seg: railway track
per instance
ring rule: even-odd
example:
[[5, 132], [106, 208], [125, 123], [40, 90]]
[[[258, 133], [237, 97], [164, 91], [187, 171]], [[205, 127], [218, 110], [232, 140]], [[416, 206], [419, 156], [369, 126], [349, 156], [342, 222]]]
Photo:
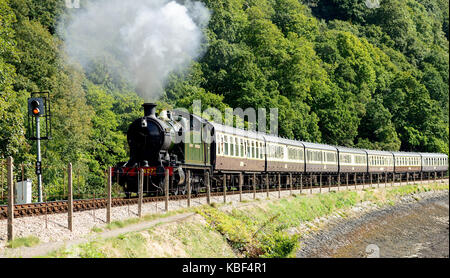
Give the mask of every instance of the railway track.
[[[53, 201], [49, 202], [15, 205], [14, 212], [14, 218], [35, 216], [60, 213], [66, 213], [68, 210], [68, 202], [63, 200], [64, 201]], [[97, 198], [93, 199], [74, 200], [73, 205], [73, 211], [77, 212], [89, 210], [106, 208], [107, 204], [107, 198]], [[114, 207], [129, 205], [133, 205], [138, 203], [138, 198], [112, 198], [111, 206]], [[153, 197], [143, 197], [143, 203], [160, 202], [165, 201], [165, 196], [157, 196]], [[0, 208], [0, 220], [7, 219], [7, 206], [3, 204]], [[188, 198], [188, 195], [169, 195], [169, 201], [178, 200], [184, 200]], [[277, 188], [270, 188], [268, 191], [270, 192], [287, 191], [291, 190], [290, 187], [281, 187], [280, 190]], [[207, 197], [206, 192], [190, 196], [193, 199]], [[217, 192], [211, 192], [211, 197], [223, 196], [223, 191]], [[239, 190], [228, 191], [228, 189], [226, 195], [236, 195], [240, 193]], [[322, 185], [322, 189], [337, 188], [338, 185], [330, 185]], [[266, 193], [267, 189], [265, 188], [256, 188], [256, 193]], [[253, 189], [248, 190], [242, 190], [242, 194], [255, 193]], [[304, 184], [303, 190], [309, 190], [312, 186]], [[370, 181], [365, 183], [358, 183], [357, 185], [369, 185]], [[299, 190], [299, 187], [293, 186], [292, 190]], [[319, 188], [319, 185], [314, 185], [312, 188]], [[347, 186], [341, 183], [340, 187], [345, 187]], [[349, 184], [349, 187], [354, 186], [356, 184]], [[441, 179], [438, 181], [449, 179], [447, 178]], [[384, 181], [379, 183], [383, 185]]]

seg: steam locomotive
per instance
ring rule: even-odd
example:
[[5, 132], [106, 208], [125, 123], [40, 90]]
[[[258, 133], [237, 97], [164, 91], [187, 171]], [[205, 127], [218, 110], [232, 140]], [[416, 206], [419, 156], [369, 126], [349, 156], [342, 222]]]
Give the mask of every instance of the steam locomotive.
[[[144, 173], [143, 190], [149, 194], [164, 194], [165, 172], [169, 171], [169, 194], [183, 194], [187, 193], [186, 178], [190, 181], [192, 193], [199, 193], [205, 186], [205, 173], [209, 174], [215, 182], [212, 186], [222, 187], [223, 173], [236, 174], [301, 174], [305, 181], [316, 180], [318, 175], [331, 176], [353, 175], [354, 179], [374, 174], [391, 180], [398, 176], [416, 177], [424, 175], [427, 177], [448, 171], [448, 156], [440, 153], [422, 153], [381, 151], [358, 149], [291, 140], [263, 133], [245, 130], [210, 122], [196, 115], [181, 111], [163, 111], [156, 116], [156, 104], [146, 103], [144, 107], [144, 117], [135, 120], [129, 127], [127, 137], [130, 150], [130, 161], [117, 164], [113, 171], [115, 177], [128, 196], [138, 191], [139, 173], [142, 169]], [[233, 186], [233, 181], [229, 186]]]
[[119, 184], [123, 187], [125, 192], [128, 196], [133, 192], [138, 192], [139, 173], [143, 168], [144, 174], [144, 186], [143, 191], [148, 193], [153, 192], [164, 194], [165, 171], [169, 170], [170, 190], [172, 194], [186, 194], [185, 182], [186, 178], [186, 171], [189, 170], [192, 186], [192, 192], [197, 193], [203, 185], [203, 176], [206, 171], [212, 174], [215, 154], [212, 150], [216, 147], [212, 139], [214, 135], [213, 126], [205, 120], [197, 116], [180, 111], [163, 111], [156, 117], [156, 105], [147, 102], [144, 106], [144, 117], [136, 120], [130, 125], [127, 134], [127, 139], [130, 151], [130, 160], [119, 164], [112, 170]]

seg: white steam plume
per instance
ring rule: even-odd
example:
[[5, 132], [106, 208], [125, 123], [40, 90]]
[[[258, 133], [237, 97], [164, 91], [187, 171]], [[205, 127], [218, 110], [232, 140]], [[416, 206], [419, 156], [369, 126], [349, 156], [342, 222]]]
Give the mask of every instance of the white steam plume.
[[98, 0], [89, 2], [85, 8], [75, 12], [69, 24], [59, 30], [65, 41], [67, 53], [87, 68], [94, 62], [100, 60], [112, 71], [117, 71], [120, 67], [120, 72], [135, 86], [139, 94], [148, 101], [155, 101], [161, 94], [167, 78], [170, 72], [186, 68], [192, 60], [201, 57], [204, 38], [201, 29], [207, 26], [210, 16], [209, 10], [200, 2], [186, 1], [182, 4], [169, 0]]

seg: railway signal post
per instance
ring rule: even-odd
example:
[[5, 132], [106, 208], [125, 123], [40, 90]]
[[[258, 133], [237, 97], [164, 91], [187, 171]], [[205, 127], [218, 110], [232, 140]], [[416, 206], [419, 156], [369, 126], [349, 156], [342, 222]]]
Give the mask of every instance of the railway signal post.
[[[50, 110], [49, 93], [42, 93], [32, 93], [31, 98], [28, 99], [28, 139], [37, 141], [37, 152], [36, 171], [38, 186], [38, 202], [42, 202], [42, 186], [41, 151], [40, 140], [46, 140], [51, 139], [51, 122], [50, 120], [51, 114]], [[44, 133], [41, 135], [41, 124], [43, 125], [44, 129]], [[41, 123], [41, 118], [43, 118], [43, 122]], [[34, 121], [31, 119], [34, 118]]]

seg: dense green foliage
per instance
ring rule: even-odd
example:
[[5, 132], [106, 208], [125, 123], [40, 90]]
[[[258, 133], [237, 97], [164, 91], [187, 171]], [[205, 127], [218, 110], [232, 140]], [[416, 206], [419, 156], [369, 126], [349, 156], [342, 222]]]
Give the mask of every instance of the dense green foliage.
[[[202, 0], [212, 13], [208, 28], [204, 31], [208, 40], [208, 52], [185, 73], [172, 73], [161, 102], [165, 106], [181, 106], [189, 108], [193, 99], [201, 99], [204, 106], [212, 106], [223, 110], [228, 107], [279, 108], [279, 132], [281, 136], [310, 141], [376, 149], [436, 152], [448, 153], [449, 128], [448, 123], [449, 107], [448, 0], [380, 0], [380, 8], [370, 9], [360, 0]], [[33, 162], [34, 145], [24, 138], [26, 118], [26, 100], [32, 91], [50, 91], [53, 104], [53, 140], [44, 143], [44, 165], [58, 167], [72, 161], [79, 172], [83, 173], [81, 183], [96, 187], [102, 186], [104, 167], [127, 159], [126, 128], [133, 119], [140, 116], [142, 100], [117, 72], [111, 72], [101, 62], [86, 70], [70, 63], [62, 50], [64, 43], [56, 34], [57, 24], [70, 19], [72, 11], [64, 7], [64, 1], [56, 0], [0, 0], [0, 159], [13, 154], [17, 162]], [[63, 176], [53, 175], [48, 170], [45, 182], [54, 184], [56, 192], [62, 183]]]

